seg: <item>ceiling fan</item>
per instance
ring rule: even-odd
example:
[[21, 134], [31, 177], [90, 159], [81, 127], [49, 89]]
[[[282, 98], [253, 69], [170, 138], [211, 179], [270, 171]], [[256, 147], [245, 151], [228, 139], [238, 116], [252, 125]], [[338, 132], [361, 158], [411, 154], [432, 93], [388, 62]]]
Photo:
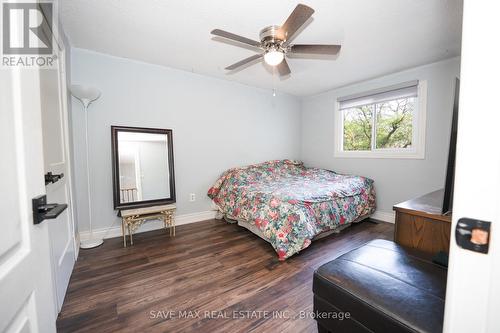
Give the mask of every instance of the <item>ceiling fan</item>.
[[282, 26], [278, 26], [274, 25], [266, 27], [260, 31], [260, 42], [219, 29], [212, 30], [211, 34], [241, 43], [255, 47], [264, 51], [263, 53], [257, 54], [235, 63], [225, 68], [227, 70], [234, 70], [242, 66], [261, 58], [270, 66], [276, 66], [280, 76], [285, 76], [291, 73], [291, 72], [285, 57], [290, 54], [336, 55], [340, 51], [341, 45], [332, 45], [290, 44], [291, 40], [294, 35], [306, 22], [311, 17], [314, 12], [312, 8], [299, 3]]

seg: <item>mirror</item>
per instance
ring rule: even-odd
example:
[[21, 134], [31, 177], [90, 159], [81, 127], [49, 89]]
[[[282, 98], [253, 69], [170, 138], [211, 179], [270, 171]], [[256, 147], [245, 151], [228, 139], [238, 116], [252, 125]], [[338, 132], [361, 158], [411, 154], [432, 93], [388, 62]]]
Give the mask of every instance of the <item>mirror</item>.
[[159, 129], [111, 126], [112, 137], [114, 208], [119, 209], [142, 207], [174, 203], [175, 199], [174, 168], [173, 155], [172, 129]]

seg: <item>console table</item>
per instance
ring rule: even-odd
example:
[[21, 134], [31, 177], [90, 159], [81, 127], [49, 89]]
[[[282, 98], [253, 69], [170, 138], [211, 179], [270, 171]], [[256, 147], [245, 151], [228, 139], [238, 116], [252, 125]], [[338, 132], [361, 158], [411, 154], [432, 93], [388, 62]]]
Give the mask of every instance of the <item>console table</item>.
[[119, 213], [122, 219], [122, 226], [123, 244], [125, 248], [127, 245], [126, 236], [127, 230], [129, 236], [130, 244], [133, 245], [133, 234], [138, 227], [148, 220], [162, 220], [164, 229], [169, 229], [170, 235], [175, 237], [175, 223], [174, 214], [176, 206], [172, 204], [168, 205], [156, 206], [132, 209], [122, 210]]
[[441, 189], [416, 198], [398, 204], [393, 207], [396, 213], [394, 237], [395, 242], [401, 245], [418, 249], [433, 255], [440, 251], [449, 252], [449, 248], [451, 227], [451, 215], [445, 215], [441, 214], [441, 209], [445, 190]]

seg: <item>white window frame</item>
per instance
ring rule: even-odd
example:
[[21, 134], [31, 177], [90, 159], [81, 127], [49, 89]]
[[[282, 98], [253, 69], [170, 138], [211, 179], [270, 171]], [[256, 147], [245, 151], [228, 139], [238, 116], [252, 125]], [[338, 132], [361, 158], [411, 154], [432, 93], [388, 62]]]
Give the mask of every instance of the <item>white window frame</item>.
[[[412, 141], [412, 148], [397, 149], [385, 148], [374, 148], [374, 139], [372, 138], [372, 150], [368, 151], [344, 151], [343, 148], [343, 117], [344, 113], [340, 109], [340, 102], [336, 100], [334, 108], [334, 120], [335, 140], [334, 144], [335, 148], [334, 153], [334, 157], [345, 158], [383, 158], [406, 159], [425, 159], [425, 143], [426, 121], [427, 97], [427, 80], [419, 80], [417, 91], [417, 105], [414, 111], [412, 132], [413, 136]], [[377, 129], [373, 125], [372, 137]], [[375, 113], [372, 120], [375, 122], [376, 118]]]

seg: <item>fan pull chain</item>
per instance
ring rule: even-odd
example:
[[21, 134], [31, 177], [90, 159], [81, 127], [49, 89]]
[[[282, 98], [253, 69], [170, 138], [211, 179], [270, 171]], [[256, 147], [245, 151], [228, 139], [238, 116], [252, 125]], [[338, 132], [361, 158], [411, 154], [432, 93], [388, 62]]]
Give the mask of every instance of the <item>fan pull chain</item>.
[[272, 94], [274, 98], [276, 95], [276, 87], [275, 89], [276, 83], [275, 78], [276, 70], [276, 66], [273, 66], [272, 82], [273, 90], [272, 88], [273, 92], [273, 94]]

